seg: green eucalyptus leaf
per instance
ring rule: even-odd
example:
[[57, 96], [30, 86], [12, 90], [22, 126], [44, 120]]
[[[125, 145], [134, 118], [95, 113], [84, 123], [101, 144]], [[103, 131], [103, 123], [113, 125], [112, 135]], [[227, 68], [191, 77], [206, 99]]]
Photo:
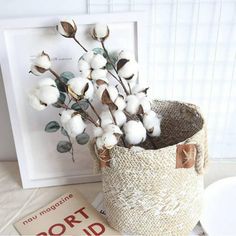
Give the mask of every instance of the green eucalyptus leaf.
[[60, 141], [57, 145], [57, 151], [61, 153], [65, 153], [70, 151], [72, 147], [72, 144], [68, 141]]
[[[115, 52], [111, 52], [109, 55], [109, 58], [111, 62], [112, 63], [108, 62], [107, 61], [106, 68], [108, 70], [112, 70], [113, 68], [112, 64], [115, 65], [118, 60], [118, 56], [117, 52], [113, 51]], [[107, 56], [105, 55], [104, 56], [107, 60]]]
[[65, 102], [66, 98], [66, 97], [65, 93], [62, 93], [61, 91], [58, 101], [59, 102], [63, 104]]
[[78, 102], [79, 106], [83, 109], [81, 110], [87, 110], [89, 108], [89, 104], [88, 101], [84, 100], [82, 100]]
[[86, 100], [82, 100], [78, 102], [73, 104], [71, 107], [73, 110], [79, 111], [83, 110], [87, 110], [89, 106], [89, 104]]
[[105, 53], [103, 48], [95, 48], [91, 50], [96, 54], [99, 54], [104, 55], [104, 53]]
[[64, 84], [58, 79], [55, 80], [58, 90], [59, 89], [60, 92], [66, 92], [66, 89]]
[[71, 107], [71, 109], [78, 111], [81, 111], [81, 108], [79, 104], [78, 103], [74, 103]]
[[64, 136], [68, 136], [68, 134], [66, 130], [62, 127], [61, 128], [61, 132]]
[[108, 62], [107, 61], [106, 68], [108, 70], [112, 70], [113, 68], [112, 64]]
[[87, 133], [83, 133], [81, 134], [76, 136], [76, 140], [78, 144], [82, 145], [87, 144], [90, 138], [90, 137]]
[[60, 126], [58, 122], [54, 121], [51, 121], [46, 125], [45, 130], [45, 131], [50, 133], [58, 131], [60, 128]]
[[71, 72], [67, 71], [60, 74], [60, 76], [61, 80], [65, 83], [69, 82], [67, 81], [75, 77], [75, 75]]

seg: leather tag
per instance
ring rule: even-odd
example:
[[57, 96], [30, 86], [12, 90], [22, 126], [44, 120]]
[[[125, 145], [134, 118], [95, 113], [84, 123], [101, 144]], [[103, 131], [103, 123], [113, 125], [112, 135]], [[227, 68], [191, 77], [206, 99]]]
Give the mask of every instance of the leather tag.
[[176, 168], [192, 168], [195, 163], [195, 162], [197, 151], [195, 144], [179, 144], [181, 145], [177, 145], [176, 154]]

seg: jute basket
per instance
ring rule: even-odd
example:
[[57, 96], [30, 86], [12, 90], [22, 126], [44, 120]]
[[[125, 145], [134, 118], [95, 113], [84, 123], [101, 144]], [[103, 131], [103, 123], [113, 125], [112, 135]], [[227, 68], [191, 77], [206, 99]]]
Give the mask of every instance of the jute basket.
[[208, 154], [207, 149], [207, 141], [205, 123], [199, 111], [194, 105], [177, 102], [163, 101], [154, 101], [153, 108], [156, 112], [162, 116], [161, 128], [162, 132], [160, 137], [153, 140], [158, 149], [153, 151], [151, 142], [147, 141], [143, 146], [148, 150], [138, 151], [132, 151], [127, 148], [116, 146], [109, 153], [109, 166], [103, 164], [102, 173], [104, 197], [106, 213], [108, 221], [113, 228], [122, 233], [140, 235], [177, 235], [181, 236], [188, 235], [198, 221], [200, 216], [202, 205], [203, 181], [203, 173], [207, 163]]

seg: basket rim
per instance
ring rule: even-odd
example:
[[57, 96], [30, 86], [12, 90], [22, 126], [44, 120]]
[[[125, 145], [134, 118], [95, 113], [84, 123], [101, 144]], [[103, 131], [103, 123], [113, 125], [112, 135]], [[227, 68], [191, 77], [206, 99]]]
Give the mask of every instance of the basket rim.
[[[187, 107], [195, 110], [198, 114], [202, 120], [203, 123], [201, 129], [199, 129], [196, 133], [189, 137], [184, 140], [174, 144], [163, 147], [156, 149], [146, 149], [138, 151], [137, 153], [144, 153], [156, 151], [157, 152], [163, 151], [163, 149], [172, 148], [178, 145], [178, 144], [182, 144], [186, 142], [188, 139], [188, 142], [191, 142], [192, 139], [201, 132], [203, 132], [204, 127], [205, 125], [205, 121], [203, 117], [199, 107], [197, 105], [190, 103], [183, 102], [175, 100], [165, 100], [155, 99], [151, 101], [153, 102], [151, 103], [160, 102], [166, 102], [174, 104], [176, 103], [177, 104], [183, 105]], [[130, 152], [130, 148], [116, 145], [111, 149], [109, 151], [117, 150], [119, 151]], [[136, 146], [140, 146], [138, 145], [133, 145]]]

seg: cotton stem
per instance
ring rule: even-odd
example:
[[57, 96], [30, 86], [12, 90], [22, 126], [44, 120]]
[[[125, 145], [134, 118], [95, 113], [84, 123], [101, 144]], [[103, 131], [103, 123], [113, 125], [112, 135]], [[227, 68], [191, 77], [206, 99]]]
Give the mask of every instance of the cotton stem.
[[120, 80], [116, 80], [119, 81], [119, 82], [123, 88], [127, 96], [128, 94], [129, 96], [129, 93], [126, 87], [121, 78], [118, 74], [118, 72], [115, 66], [112, 62], [110, 58], [109, 54], [106, 48], [105, 47], [104, 41], [101, 41], [102, 48], [103, 48], [107, 58], [109, 62], [112, 66], [112, 67], [116, 73], [119, 79]]
[[101, 124], [101, 118], [95, 108], [89, 100], [89, 98], [87, 101], [89, 104], [94, 113], [97, 117], [99, 121], [100, 126]]
[[78, 41], [80, 40], [77, 40], [75, 36], [73, 38], [78, 45], [86, 52], [87, 52], [87, 49]]

